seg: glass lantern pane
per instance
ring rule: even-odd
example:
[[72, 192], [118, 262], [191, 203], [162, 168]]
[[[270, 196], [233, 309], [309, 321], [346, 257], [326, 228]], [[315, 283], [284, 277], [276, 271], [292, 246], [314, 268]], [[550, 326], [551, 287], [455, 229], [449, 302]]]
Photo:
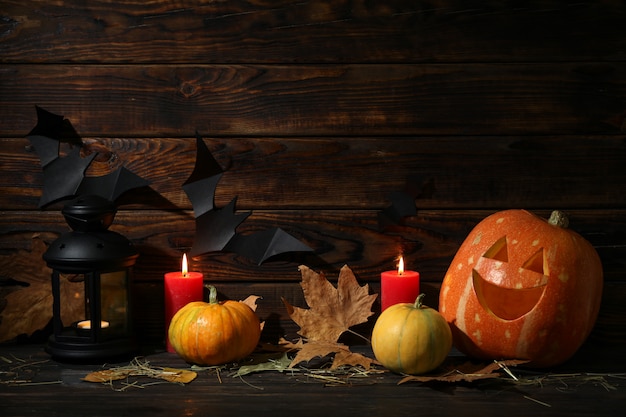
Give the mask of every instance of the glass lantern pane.
[[60, 274], [59, 282], [60, 286], [60, 316], [64, 326], [69, 326], [75, 323], [89, 318], [88, 300], [85, 299], [85, 278], [83, 274]]
[[101, 294], [101, 318], [103, 322], [102, 327], [108, 326], [107, 331], [102, 333], [113, 337], [126, 335], [129, 329], [128, 316], [128, 302], [127, 283], [128, 275], [126, 270], [110, 272], [100, 274]]

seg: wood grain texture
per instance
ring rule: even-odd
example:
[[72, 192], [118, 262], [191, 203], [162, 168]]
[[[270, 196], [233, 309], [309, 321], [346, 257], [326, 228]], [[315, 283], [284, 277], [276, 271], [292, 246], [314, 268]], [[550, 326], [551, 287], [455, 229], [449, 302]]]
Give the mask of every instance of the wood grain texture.
[[[244, 210], [282, 209], [343, 210], [381, 210], [390, 205], [390, 193], [402, 191], [412, 193], [419, 209], [528, 208], [532, 209], [621, 208], [626, 202], [626, 194], [618, 191], [626, 181], [626, 143], [621, 136], [563, 136], [436, 137], [272, 138], [206, 138], [205, 142], [225, 171], [216, 191], [216, 206], [224, 206], [237, 196], [237, 208]], [[181, 187], [194, 168], [196, 154], [195, 139], [123, 138], [85, 138], [84, 154], [99, 152], [86, 174], [90, 176], [104, 175], [122, 165], [151, 182], [149, 189], [138, 190], [121, 198], [122, 205], [146, 209], [191, 209], [191, 204]], [[0, 179], [0, 207], [25, 210], [37, 208], [44, 177], [35, 152], [26, 139], [0, 139], [0, 162], [5, 173]]]
[[[391, 409], [395, 415], [436, 415], [440, 417], [455, 417], [461, 413], [467, 417], [505, 415], [512, 417], [526, 417], [530, 415], [549, 415], [555, 417], [588, 416], [612, 416], [626, 400], [626, 395], [621, 385], [621, 378], [625, 367], [619, 349], [598, 344], [591, 344], [573, 360], [555, 369], [534, 371], [512, 366], [511, 372], [521, 379], [518, 383], [510, 382], [505, 375], [498, 379], [468, 383], [426, 383], [411, 382], [398, 385], [404, 376], [390, 373], [349, 374], [329, 383], [327, 374], [323, 379], [314, 376], [311, 367], [287, 372], [259, 372], [241, 376], [233, 375], [237, 367], [227, 366], [218, 372], [214, 369], [198, 369], [198, 377], [192, 382], [183, 386], [146, 378], [131, 377], [111, 384], [88, 383], [82, 380], [88, 373], [128, 365], [128, 360], [100, 365], [69, 365], [49, 360], [41, 345], [24, 346], [12, 345], [0, 346], [0, 355], [15, 361], [9, 364], [0, 363], [0, 371], [10, 375], [3, 380], [11, 383], [10, 376], [17, 374], [21, 380], [32, 380], [35, 384], [20, 383], [0, 389], [0, 403], [5, 416], [38, 416], [56, 413], [71, 417], [97, 414], [102, 417], [117, 417], [121, 415], [154, 416], [171, 416], [209, 411], [212, 417], [225, 417], [251, 415], [262, 417], [288, 417], [296, 413], [303, 417], [312, 417], [339, 412], [345, 417], [360, 417], [364, 415], [387, 415]], [[188, 369], [189, 365], [176, 355], [158, 351], [148, 353], [141, 360], [149, 363], [150, 369]], [[352, 346], [356, 352], [372, 357], [372, 350], [361, 346]], [[457, 352], [451, 359], [450, 365], [462, 363], [463, 359]], [[598, 358], [592, 363], [586, 361], [590, 357]]]
[[[29, 250], [34, 237], [50, 242], [67, 228], [56, 204], [42, 211], [37, 208], [44, 178], [36, 154], [25, 137], [36, 123], [35, 104], [69, 119], [84, 141], [83, 155], [98, 152], [86, 175], [101, 175], [123, 166], [151, 181], [151, 186], [123, 196], [113, 229], [129, 237], [142, 252], [135, 269], [138, 330], [144, 339], [162, 341], [162, 274], [178, 268], [180, 255], [192, 245], [194, 229], [193, 209], [181, 187], [191, 172], [195, 157], [195, 131], [201, 135], [225, 172], [218, 185], [215, 203], [219, 208], [237, 197], [237, 210], [253, 212], [238, 230], [244, 233], [279, 226], [312, 247], [315, 253], [285, 255], [259, 266], [230, 253], [212, 253], [191, 261], [227, 298], [242, 298], [254, 292], [265, 297], [260, 311], [272, 336], [295, 333], [279, 298], [302, 303], [297, 266], [304, 263], [333, 277], [345, 263], [376, 292], [381, 271], [394, 268], [394, 258], [403, 251], [409, 265], [421, 272], [429, 300], [436, 300], [438, 286], [455, 252], [471, 228], [491, 212], [508, 208], [527, 208], [545, 217], [554, 208], [570, 212], [572, 228], [591, 241], [601, 255], [607, 285], [595, 337], [603, 343], [624, 343], [626, 268], [626, 138], [626, 5], [621, 1], [537, 2], [514, 6], [490, 0], [385, 1], [181, 1], [99, 0], [89, 1], [0, 0], [0, 255], [4, 260], [21, 250]], [[406, 190], [414, 196], [418, 213], [393, 226], [379, 224], [380, 212], [390, 205], [389, 194]], [[0, 271], [0, 310], [5, 292], [15, 290], [15, 266]], [[61, 156], [68, 153], [69, 145], [61, 144]]]
[[41, 63], [195, 63], [199, 62], [224, 63], [326, 63], [367, 62], [371, 63], [442, 62], [503, 62], [624, 60], [626, 47], [620, 24], [626, 19], [626, 7], [621, 1], [579, 1], [574, 3], [558, 2], [531, 2], [518, 7], [491, 0], [443, 0], [428, 2], [410, 2], [403, 0], [390, 0], [383, 2], [332, 0], [295, 2], [283, 0], [268, 2], [237, 0], [207, 2], [203, 1], [146, 2], [142, 1], [90, 1], [88, 5], [71, 1], [4, 1], [0, 2], [2, 13], [0, 47], [3, 51], [0, 61], [10, 63], [36, 62]]
[[626, 63], [574, 63], [469, 64], [461, 65], [364, 65], [360, 64], [330, 65], [7, 65], [0, 67], [1, 91], [0, 112], [3, 116], [3, 136], [22, 137], [34, 126], [34, 104], [55, 113], [65, 115], [82, 137], [191, 136], [196, 131], [215, 136], [283, 136], [460, 135], [563, 134], [598, 133], [619, 134], [626, 131]]
[[[382, 271], [395, 269], [397, 255], [403, 253], [408, 266], [420, 271], [424, 282], [440, 282], [458, 248], [472, 228], [492, 211], [420, 210], [416, 216], [407, 219], [404, 225], [391, 228], [380, 228], [376, 211], [279, 210], [275, 211], [255, 211], [237, 230], [243, 234], [278, 226], [312, 247], [314, 253], [280, 255], [259, 266], [243, 257], [227, 252], [216, 252], [199, 257], [192, 262], [192, 266], [214, 282], [297, 282], [300, 278], [297, 268], [300, 263], [335, 276], [345, 263], [365, 282], [378, 282]], [[160, 281], [164, 272], [178, 270], [183, 252], [188, 251], [193, 242], [195, 230], [192, 213], [185, 211], [132, 210], [119, 212], [111, 229], [128, 237], [137, 247], [140, 253], [136, 268], [136, 280], [141, 281]], [[570, 210], [570, 228], [589, 240], [601, 255], [607, 281], [622, 281], [626, 246], [625, 210]], [[32, 212], [9, 211], [0, 213], [0, 251], [7, 256], [17, 249], [30, 250], [32, 238], [40, 238], [49, 243], [59, 234], [68, 230], [59, 212]], [[541, 210], [534, 213], [548, 218], [550, 210]]]

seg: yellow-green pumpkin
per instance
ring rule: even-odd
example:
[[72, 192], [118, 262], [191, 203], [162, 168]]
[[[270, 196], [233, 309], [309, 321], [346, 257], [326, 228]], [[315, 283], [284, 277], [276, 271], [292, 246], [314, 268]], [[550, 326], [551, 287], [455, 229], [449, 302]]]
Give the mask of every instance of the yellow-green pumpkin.
[[191, 302], [179, 310], [172, 319], [168, 331], [169, 340], [176, 353], [188, 362], [200, 365], [219, 365], [243, 359], [252, 353], [259, 342], [261, 330], [259, 319], [252, 309], [243, 302], [229, 300], [221, 303], [217, 301], [217, 292], [214, 286], [210, 286], [209, 302]]
[[414, 304], [404, 303], [394, 305], [384, 310], [376, 321], [372, 335], [372, 349], [377, 360], [384, 366], [394, 372], [414, 375], [426, 373], [438, 367], [446, 358], [452, 348], [452, 336], [450, 328], [445, 319], [435, 310], [421, 304], [424, 294], [420, 294]]

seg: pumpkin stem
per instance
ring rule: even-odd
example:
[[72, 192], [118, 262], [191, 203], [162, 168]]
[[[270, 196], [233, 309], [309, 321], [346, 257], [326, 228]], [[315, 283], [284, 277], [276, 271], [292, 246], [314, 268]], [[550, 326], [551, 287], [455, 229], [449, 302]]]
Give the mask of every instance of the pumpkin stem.
[[371, 341], [364, 336], [350, 329], [347, 329], [347, 333], [348, 332], [358, 337], [359, 337], [365, 341], [369, 344], [371, 344]]
[[217, 296], [217, 291], [215, 286], [206, 284], [205, 287], [206, 288], [209, 290], [209, 304], [216, 304], [218, 303]]
[[557, 226], [563, 228], [567, 228], [569, 224], [569, 220], [567, 216], [564, 212], [558, 210], [554, 210], [551, 214], [549, 219], [548, 222], [552, 225]]
[[422, 308], [422, 302], [425, 295], [424, 293], [421, 293], [417, 298], [414, 304], [415, 308], [419, 309]]

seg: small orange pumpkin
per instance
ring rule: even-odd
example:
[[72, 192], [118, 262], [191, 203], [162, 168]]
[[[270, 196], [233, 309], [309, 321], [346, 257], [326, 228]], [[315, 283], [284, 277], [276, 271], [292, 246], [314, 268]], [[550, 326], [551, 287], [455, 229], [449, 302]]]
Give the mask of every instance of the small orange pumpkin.
[[559, 364], [570, 358], [580, 347], [591, 331], [599, 311], [603, 282], [603, 273], [600, 258], [592, 245], [577, 233], [567, 228], [567, 221], [562, 213], [554, 211], [549, 222], [525, 210], [505, 210], [488, 216], [472, 230], [457, 252], [444, 278], [440, 293], [439, 310], [451, 326], [456, 347], [467, 355], [482, 359], [520, 359], [529, 361], [528, 366], [547, 367]]
[[259, 342], [261, 330], [259, 319], [252, 309], [246, 304], [236, 301], [226, 301], [222, 303], [217, 301], [217, 292], [214, 286], [209, 286], [209, 302], [191, 302], [179, 310], [172, 319], [168, 331], [169, 340], [176, 353], [188, 362], [200, 365], [219, 365], [243, 359], [252, 353]]
[[428, 372], [438, 367], [446, 358], [452, 347], [452, 338], [451, 331], [447, 322], [436, 310], [422, 305], [424, 294], [420, 294], [414, 304], [406, 303], [395, 304], [384, 310], [375, 323], [372, 334], [372, 349], [377, 360], [384, 366], [394, 372], [416, 375]]

